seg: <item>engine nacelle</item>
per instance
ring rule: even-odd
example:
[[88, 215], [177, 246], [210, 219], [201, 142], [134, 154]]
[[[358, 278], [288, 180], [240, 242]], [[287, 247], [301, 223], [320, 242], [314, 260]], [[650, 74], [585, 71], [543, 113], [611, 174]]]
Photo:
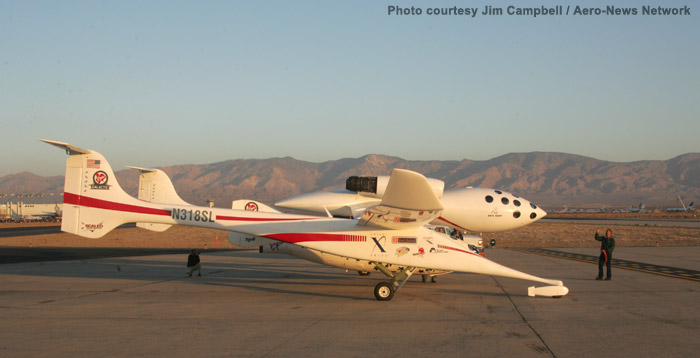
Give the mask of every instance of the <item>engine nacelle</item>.
[[[353, 192], [356, 192], [361, 195], [378, 198], [383, 197], [390, 178], [389, 176], [375, 176], [377, 177], [369, 176], [365, 177], [361, 176], [351, 176], [346, 181], [346, 190]], [[430, 178], [426, 178], [433, 191], [438, 198], [442, 197], [444, 190], [444, 182], [441, 180]]]

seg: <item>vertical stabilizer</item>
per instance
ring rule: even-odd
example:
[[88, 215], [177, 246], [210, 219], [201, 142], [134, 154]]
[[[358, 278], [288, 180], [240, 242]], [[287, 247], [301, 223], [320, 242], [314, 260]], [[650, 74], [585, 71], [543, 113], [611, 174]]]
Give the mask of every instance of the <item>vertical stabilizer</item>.
[[62, 231], [90, 238], [100, 238], [113, 229], [125, 223], [138, 221], [136, 216], [132, 215], [126, 210], [115, 212], [114, 208], [122, 208], [138, 204], [138, 200], [130, 196], [122, 190], [111, 167], [107, 161], [100, 153], [72, 146], [66, 143], [41, 139], [42, 141], [66, 150], [69, 157], [66, 161], [63, 214], [61, 227]]
[[[149, 202], [183, 205], [191, 205], [179, 197], [168, 175], [161, 170], [129, 166], [129, 168], [138, 170], [140, 174], [139, 179], [139, 184], [138, 199]], [[152, 231], [161, 232], [169, 229], [172, 225], [168, 224], [148, 223], [136, 223], [137, 227]]]
[[166, 173], [161, 170], [128, 166], [128, 168], [138, 170], [140, 174], [139, 179], [139, 186], [138, 199], [149, 202], [183, 205], [191, 205], [180, 198], [176, 191], [172, 182]]

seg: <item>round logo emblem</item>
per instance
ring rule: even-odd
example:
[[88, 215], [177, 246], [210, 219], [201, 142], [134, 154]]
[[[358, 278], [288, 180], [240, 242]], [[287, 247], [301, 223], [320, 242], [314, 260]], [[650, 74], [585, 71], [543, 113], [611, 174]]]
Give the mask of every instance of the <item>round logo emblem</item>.
[[252, 202], [248, 202], [245, 206], [245, 211], [258, 211], [258, 206], [256, 203]]
[[98, 185], [103, 185], [107, 184], [108, 178], [108, 174], [103, 171], [98, 171], [94, 173], [93, 178], [93, 182]]

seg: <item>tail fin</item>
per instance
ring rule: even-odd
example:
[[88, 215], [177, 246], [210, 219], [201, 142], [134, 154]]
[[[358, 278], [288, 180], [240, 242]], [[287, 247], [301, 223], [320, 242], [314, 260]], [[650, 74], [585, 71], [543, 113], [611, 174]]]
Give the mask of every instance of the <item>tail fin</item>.
[[143, 207], [142, 202], [124, 192], [118, 183], [113, 171], [106, 159], [100, 153], [90, 150], [82, 149], [63, 142], [39, 139], [44, 142], [66, 150], [69, 157], [66, 161], [63, 214], [61, 230], [70, 233], [89, 238], [99, 238], [120, 225], [131, 222], [140, 222], [143, 218], [143, 214], [170, 215], [170, 213], [163, 210], [154, 209]]
[[[179, 197], [168, 175], [161, 170], [129, 166], [127, 167], [133, 169], [140, 171], [139, 184], [138, 199], [148, 202], [173, 204], [182, 205], [191, 205]], [[146, 229], [151, 231], [162, 232], [173, 226], [169, 224], [145, 223], [137, 223], [136, 226], [140, 228]]]
[[128, 166], [128, 168], [134, 169], [140, 171], [139, 184], [139, 188], [138, 199], [149, 202], [174, 204], [181, 205], [191, 205], [180, 198], [167, 174], [161, 170]]

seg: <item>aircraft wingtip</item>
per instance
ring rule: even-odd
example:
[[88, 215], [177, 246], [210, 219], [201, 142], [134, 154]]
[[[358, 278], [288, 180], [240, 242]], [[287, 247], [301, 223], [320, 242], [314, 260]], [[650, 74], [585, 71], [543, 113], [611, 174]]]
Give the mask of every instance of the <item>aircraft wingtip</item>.
[[92, 151], [88, 150], [82, 148], [76, 147], [64, 142], [39, 138], [38, 140], [65, 150], [69, 155], [78, 154], [87, 154], [91, 152]]

